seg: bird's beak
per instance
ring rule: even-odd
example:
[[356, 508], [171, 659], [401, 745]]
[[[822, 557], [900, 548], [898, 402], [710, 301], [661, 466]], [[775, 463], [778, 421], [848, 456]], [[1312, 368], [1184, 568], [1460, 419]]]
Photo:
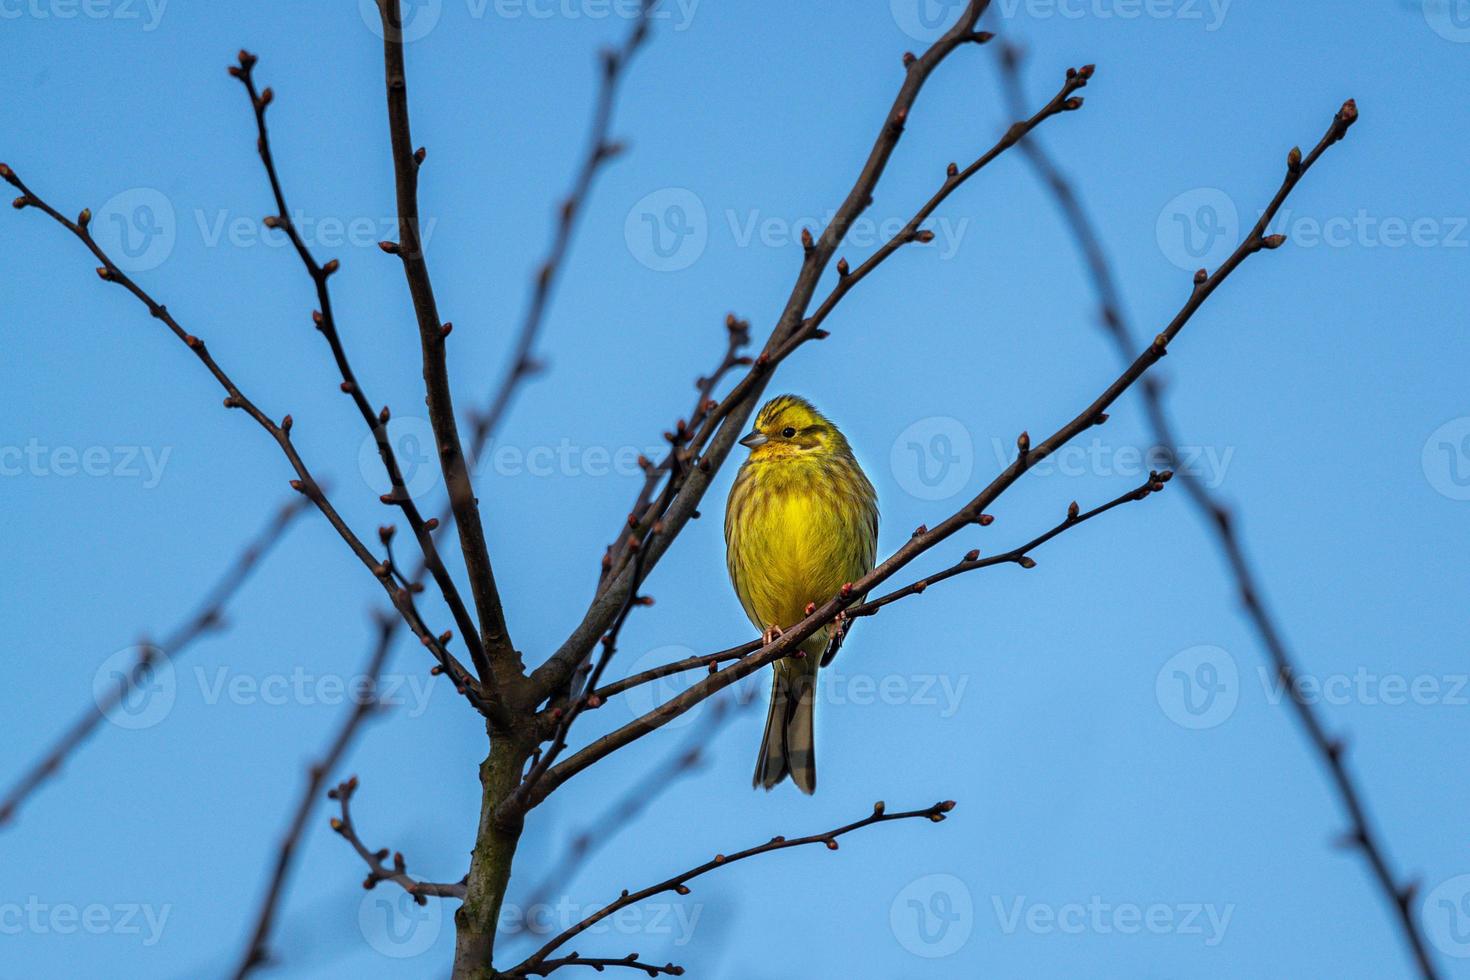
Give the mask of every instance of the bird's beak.
[[769, 442], [769, 437], [758, 430], [754, 430], [739, 440], [740, 445], [753, 450]]

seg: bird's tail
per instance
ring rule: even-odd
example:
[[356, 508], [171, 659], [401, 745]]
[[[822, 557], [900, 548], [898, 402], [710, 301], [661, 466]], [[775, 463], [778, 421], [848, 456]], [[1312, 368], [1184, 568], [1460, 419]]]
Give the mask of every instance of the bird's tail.
[[770, 790], [789, 775], [802, 792], [812, 795], [816, 786], [814, 734], [814, 707], [816, 695], [817, 659], [809, 654], [806, 658], [795, 661], [783, 660], [775, 663], [772, 692], [766, 725], [752, 784]]

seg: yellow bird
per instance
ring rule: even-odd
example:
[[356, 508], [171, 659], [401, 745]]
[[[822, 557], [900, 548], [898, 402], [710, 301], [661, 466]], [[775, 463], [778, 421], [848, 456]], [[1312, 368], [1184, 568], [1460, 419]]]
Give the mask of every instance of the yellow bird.
[[[803, 398], [783, 394], [768, 401], [757, 416], [753, 431], [739, 441], [752, 451], [734, 481], [727, 504], [725, 531], [729, 575], [745, 612], [767, 642], [805, 617], [808, 603], [820, 605], [873, 569], [876, 557], [878, 514], [876, 494], [839, 429]], [[814, 792], [816, 782], [813, 719], [817, 672], [835, 654], [843, 628], [824, 627], [802, 643], [799, 655], [776, 661], [770, 707], [753, 783], [770, 790], [788, 775], [805, 794]]]

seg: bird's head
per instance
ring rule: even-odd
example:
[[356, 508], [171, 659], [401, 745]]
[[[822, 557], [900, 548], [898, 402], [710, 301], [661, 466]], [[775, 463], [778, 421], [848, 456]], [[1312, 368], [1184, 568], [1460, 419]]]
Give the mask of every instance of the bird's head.
[[740, 440], [741, 444], [751, 450], [751, 460], [764, 462], [786, 459], [811, 458], [850, 453], [847, 441], [835, 425], [801, 397], [787, 394], [774, 397], [765, 404], [758, 414], [752, 431]]

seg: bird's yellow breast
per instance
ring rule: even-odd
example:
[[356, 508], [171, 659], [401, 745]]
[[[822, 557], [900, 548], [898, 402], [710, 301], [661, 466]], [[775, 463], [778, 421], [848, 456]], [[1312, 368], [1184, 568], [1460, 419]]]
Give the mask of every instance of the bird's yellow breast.
[[846, 583], [854, 581], [872, 569], [876, 553], [876, 505], [872, 487], [853, 460], [831, 458], [745, 463], [732, 488], [726, 515], [727, 562], [733, 585], [750, 620], [759, 629], [790, 626], [804, 617], [807, 603], [821, 604], [831, 598]]

